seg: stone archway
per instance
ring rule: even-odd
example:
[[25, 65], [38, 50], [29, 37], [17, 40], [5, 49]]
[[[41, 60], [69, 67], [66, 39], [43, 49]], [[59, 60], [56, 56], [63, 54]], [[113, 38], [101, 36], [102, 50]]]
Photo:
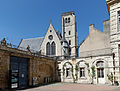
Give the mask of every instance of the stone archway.
[[62, 70], [63, 70], [63, 82], [65, 78], [66, 79], [69, 78], [69, 79], [73, 79], [73, 82], [75, 82], [74, 72], [72, 71], [74, 71], [72, 63], [68, 62], [64, 63]]
[[81, 78], [87, 78], [85, 77], [89, 76], [90, 71], [89, 66], [90, 65], [83, 60], [82, 60], [78, 62], [77, 62], [75, 66], [75, 73], [76, 81]]
[[105, 73], [104, 66], [104, 62], [102, 61], [97, 61], [96, 65], [97, 71], [97, 80], [99, 84], [105, 84], [105, 75], [104, 77]]
[[106, 71], [105, 67], [107, 67], [107, 61], [101, 58], [97, 59], [91, 64], [94, 66], [95, 66], [95, 71], [96, 83], [101, 84], [105, 84], [105, 82], [106, 74], [105, 76]]

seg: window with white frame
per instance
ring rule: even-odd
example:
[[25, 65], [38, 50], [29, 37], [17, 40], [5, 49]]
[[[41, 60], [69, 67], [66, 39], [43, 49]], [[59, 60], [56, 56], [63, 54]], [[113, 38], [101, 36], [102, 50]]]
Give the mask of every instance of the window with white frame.
[[104, 69], [102, 68], [98, 68], [100, 69], [97, 69], [98, 74], [98, 78], [104, 78]]
[[120, 31], [120, 10], [118, 13], [118, 31]]
[[102, 61], [98, 61], [96, 65], [97, 66], [97, 70], [98, 78], [104, 78], [104, 62]]
[[85, 68], [80, 68], [80, 77], [85, 77]]

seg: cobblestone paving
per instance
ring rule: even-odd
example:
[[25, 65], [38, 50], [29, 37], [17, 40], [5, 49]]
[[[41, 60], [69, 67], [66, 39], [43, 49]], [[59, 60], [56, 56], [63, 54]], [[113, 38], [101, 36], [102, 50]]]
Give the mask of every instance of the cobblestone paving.
[[43, 86], [38, 87], [30, 89], [24, 90], [21, 91], [120, 91], [120, 87], [116, 86], [102, 85], [98, 85], [84, 84], [80, 84], [66, 83], [58, 83], [54, 84]]

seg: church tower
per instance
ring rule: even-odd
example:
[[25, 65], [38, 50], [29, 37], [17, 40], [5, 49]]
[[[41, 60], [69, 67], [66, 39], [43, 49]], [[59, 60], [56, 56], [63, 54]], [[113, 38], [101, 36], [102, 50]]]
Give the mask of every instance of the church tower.
[[69, 49], [69, 55], [72, 57], [77, 57], [78, 53], [78, 47], [77, 49], [78, 45], [77, 31], [76, 28], [76, 18], [74, 12], [75, 11], [70, 11], [72, 12], [67, 12], [62, 14], [62, 35], [64, 35], [66, 40], [67, 40], [68, 44], [70, 48]]

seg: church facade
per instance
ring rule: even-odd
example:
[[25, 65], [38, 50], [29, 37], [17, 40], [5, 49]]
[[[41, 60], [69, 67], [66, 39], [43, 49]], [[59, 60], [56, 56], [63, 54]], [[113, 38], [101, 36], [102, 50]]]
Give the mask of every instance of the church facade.
[[77, 41], [78, 39], [76, 27], [76, 21], [74, 12], [73, 11], [71, 12], [63, 13], [62, 16], [62, 34], [58, 31], [56, 31], [52, 24], [52, 22], [50, 22], [50, 24], [45, 36], [41, 38], [24, 39], [22, 40], [21, 41], [18, 47], [22, 49], [25, 48], [26, 51], [27, 46], [28, 48], [29, 46], [31, 51], [41, 53], [39, 54], [44, 55], [52, 57], [59, 57], [61, 59], [72, 57], [74, 57], [78, 56], [78, 43]]

